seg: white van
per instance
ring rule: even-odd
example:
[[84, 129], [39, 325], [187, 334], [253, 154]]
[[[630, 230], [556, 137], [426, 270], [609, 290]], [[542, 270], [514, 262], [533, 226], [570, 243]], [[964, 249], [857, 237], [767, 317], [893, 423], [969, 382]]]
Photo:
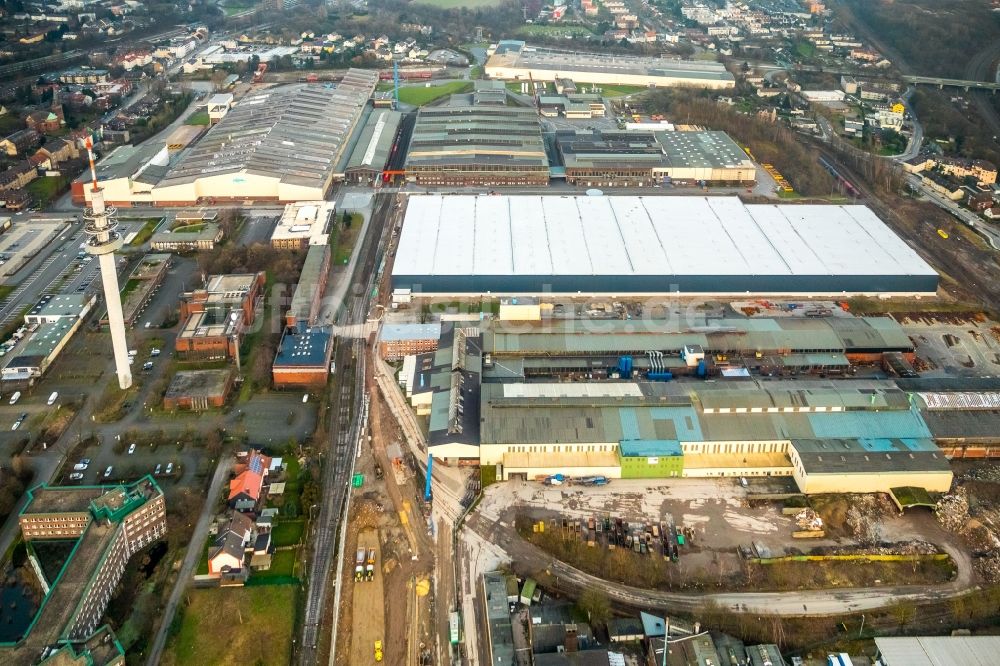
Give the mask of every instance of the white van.
[[18, 391], [12, 395], [10, 399], [9, 404], [12, 405], [16, 404], [20, 397], [21, 397], [21, 393], [22, 392]]
[[50, 406], [54, 404], [58, 398], [58, 392], [52, 392], [48, 399], [47, 404]]
[[133, 349], [132, 350], [128, 350], [128, 356], [131, 357], [135, 357], [138, 353], [138, 351]]

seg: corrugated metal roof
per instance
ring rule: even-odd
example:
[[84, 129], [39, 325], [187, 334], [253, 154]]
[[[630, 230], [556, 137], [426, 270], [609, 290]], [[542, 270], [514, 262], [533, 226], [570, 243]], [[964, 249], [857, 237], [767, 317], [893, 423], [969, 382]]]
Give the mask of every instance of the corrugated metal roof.
[[937, 636], [933, 637], [875, 637], [875, 644], [886, 666], [991, 666], [997, 663], [997, 656], [1000, 652], [1000, 636]]
[[[744, 205], [736, 197], [525, 196], [411, 195], [394, 267], [394, 275], [506, 275], [513, 274], [562, 275], [753, 275], [761, 276], [936, 275], [932, 268], [864, 206]], [[496, 242], [506, 232], [510, 241]], [[551, 263], [539, 259], [548, 253]]]

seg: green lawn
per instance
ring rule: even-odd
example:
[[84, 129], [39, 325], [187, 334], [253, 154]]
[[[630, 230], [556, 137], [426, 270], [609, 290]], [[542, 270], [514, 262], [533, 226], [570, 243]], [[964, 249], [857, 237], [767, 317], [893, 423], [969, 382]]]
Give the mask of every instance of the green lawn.
[[160, 218], [152, 218], [148, 219], [129, 245], [138, 246], [148, 242], [153, 234], [156, 227], [160, 222]]
[[303, 520], [290, 520], [280, 522], [273, 527], [271, 534], [273, 543], [277, 547], [296, 545], [301, 542], [305, 524]]
[[173, 229], [172, 233], [177, 233], [181, 234], [190, 233], [192, 234], [201, 232], [205, 228], [205, 224], [204, 223], [200, 224], [192, 224], [179, 227]]
[[68, 186], [69, 178], [62, 176], [56, 177], [40, 177], [29, 183], [25, 188], [39, 207], [45, 207], [63, 191]]
[[210, 124], [210, 120], [207, 111], [200, 111], [194, 113], [186, 119], [185, 124], [190, 125], [197, 125], [206, 126]]
[[209, 547], [207, 544], [203, 550], [202, 556], [199, 561], [196, 571], [196, 575], [207, 575], [209, 571], [208, 560]]
[[522, 25], [515, 32], [516, 35], [526, 37], [540, 36], [549, 37], [566, 37], [591, 36], [594, 34], [591, 30], [584, 26], [578, 25]]
[[459, 8], [483, 8], [499, 6], [505, 2], [505, 0], [413, 0], [417, 4], [423, 4], [444, 9]]
[[417, 106], [421, 106], [443, 97], [453, 94], [472, 91], [472, 83], [463, 81], [453, 81], [444, 84], [427, 87], [419, 87], [413, 86], [401, 87], [399, 93], [399, 99], [401, 103]]
[[124, 286], [121, 290], [121, 298], [124, 303], [127, 296], [133, 291], [141, 284], [141, 280], [135, 279], [131, 279], [126, 282]]
[[213, 664], [229, 666], [244, 666], [250, 664], [282, 665], [290, 663], [296, 615], [298, 587], [289, 585], [216, 589], [191, 589], [185, 594], [178, 619], [161, 662], [167, 666], [176, 666], [190, 664]]
[[582, 83], [576, 82], [578, 91], [585, 87], [589, 90], [595, 85], [601, 89], [601, 95], [605, 97], [615, 97], [640, 93], [650, 90], [645, 86], [606, 84], [598, 84]]
[[263, 571], [257, 571], [252, 573], [251, 577], [261, 579], [292, 576], [294, 573], [297, 551], [297, 549], [281, 550], [275, 552], [272, 561], [270, 569]]

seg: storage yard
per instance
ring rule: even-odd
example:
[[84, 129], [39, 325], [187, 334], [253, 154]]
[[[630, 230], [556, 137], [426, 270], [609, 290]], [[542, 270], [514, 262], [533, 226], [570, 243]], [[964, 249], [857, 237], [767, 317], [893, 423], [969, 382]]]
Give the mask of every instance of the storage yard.
[[873, 294], [927, 294], [937, 291], [938, 274], [865, 206], [745, 205], [736, 197], [514, 196], [427, 195], [410, 197], [392, 272], [393, 289], [411, 289], [415, 295], [585, 293], [616, 294], [636, 293]]

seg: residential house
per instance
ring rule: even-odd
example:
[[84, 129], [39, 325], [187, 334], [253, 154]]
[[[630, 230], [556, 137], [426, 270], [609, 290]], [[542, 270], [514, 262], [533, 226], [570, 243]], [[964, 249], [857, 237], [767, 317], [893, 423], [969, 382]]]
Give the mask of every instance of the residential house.
[[0, 140], [0, 149], [11, 157], [22, 156], [38, 146], [40, 139], [38, 132], [32, 129], [24, 129], [15, 132]]
[[983, 214], [986, 218], [994, 220], [1000, 219], [1000, 207], [994, 207], [996, 206], [985, 209], [983, 212]]
[[64, 139], [59, 138], [50, 140], [38, 151], [45, 153], [49, 159], [53, 168], [63, 163], [80, 157], [80, 152], [78, 148], [72, 141], [68, 141]]
[[259, 451], [254, 450], [243, 454], [238, 457], [245, 458], [237, 466], [238, 473], [235, 478], [230, 481], [229, 505], [235, 510], [243, 512], [254, 512], [263, 494], [264, 481], [272, 467], [272, 459]]
[[976, 212], [981, 212], [991, 208], [994, 202], [990, 191], [980, 191], [969, 188], [963, 188], [965, 195], [965, 203], [967, 207]]
[[24, 187], [29, 183], [37, 178], [38, 174], [36, 167], [29, 160], [24, 160], [14, 165], [8, 169], [0, 173], [0, 192], [20, 189]]
[[256, 538], [254, 523], [250, 517], [236, 510], [231, 516], [228, 525], [219, 533], [209, 551], [208, 558], [209, 575], [220, 575], [224, 573], [235, 573], [243, 570], [247, 549]]
[[938, 166], [943, 173], [959, 178], [972, 177], [976, 179], [978, 184], [987, 185], [995, 183], [997, 179], [997, 167], [987, 160], [974, 160], [951, 157], [940, 157], [935, 160]]

